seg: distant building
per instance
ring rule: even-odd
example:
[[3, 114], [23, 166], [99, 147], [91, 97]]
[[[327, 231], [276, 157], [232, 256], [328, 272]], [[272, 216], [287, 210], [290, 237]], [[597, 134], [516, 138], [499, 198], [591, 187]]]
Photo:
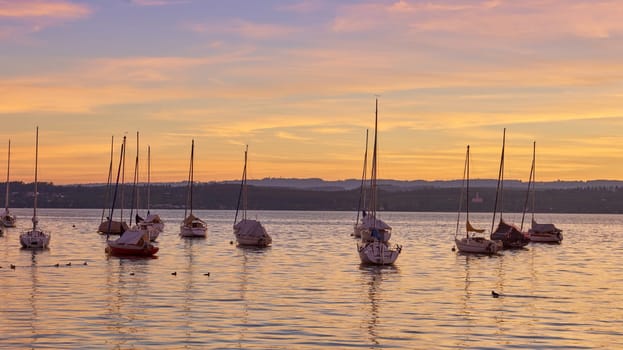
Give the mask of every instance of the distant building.
[[483, 198], [479, 196], [479, 195], [478, 191], [475, 196], [471, 199], [472, 203], [483, 203]]

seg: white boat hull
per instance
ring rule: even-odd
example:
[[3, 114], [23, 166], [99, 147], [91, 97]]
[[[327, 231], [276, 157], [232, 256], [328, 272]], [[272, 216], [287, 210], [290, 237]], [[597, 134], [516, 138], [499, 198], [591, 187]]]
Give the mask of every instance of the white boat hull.
[[16, 225], [16, 218], [14, 215], [8, 214], [9, 215], [4, 215], [1, 219], [1, 224], [5, 227], [15, 227]]
[[455, 239], [455, 243], [457, 248], [460, 252], [466, 253], [485, 254], [495, 254], [503, 248], [503, 242], [495, 240], [491, 240], [481, 237], [471, 237], [469, 238]]
[[180, 225], [180, 236], [185, 237], [206, 237], [207, 233], [207, 227], [190, 227], [182, 225], [181, 227]]
[[20, 235], [20, 243], [23, 248], [32, 249], [43, 249], [48, 248], [51, 237], [51, 235], [43, 232], [39, 230], [31, 230]]
[[563, 241], [563, 236], [562, 232], [534, 232], [530, 229], [528, 232], [531, 242], [557, 243], [561, 243], [562, 239]]
[[388, 243], [376, 240], [371, 242], [358, 243], [358, 250], [361, 261], [363, 264], [386, 265], [394, 264], [401, 252], [402, 247], [400, 246], [390, 247]]

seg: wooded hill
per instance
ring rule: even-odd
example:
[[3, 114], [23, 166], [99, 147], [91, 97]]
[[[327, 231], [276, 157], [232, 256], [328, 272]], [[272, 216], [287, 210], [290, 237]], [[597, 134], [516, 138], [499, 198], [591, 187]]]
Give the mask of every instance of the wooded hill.
[[[359, 189], [327, 191], [278, 187], [249, 186], [248, 209], [267, 210], [299, 210], [356, 211], [359, 199]], [[537, 190], [537, 212], [568, 213], [623, 213], [623, 187], [581, 187], [570, 189], [551, 189]], [[379, 189], [379, 207], [385, 211], [423, 211], [456, 212], [461, 188], [443, 188], [427, 187], [402, 191]], [[48, 183], [39, 183], [38, 207], [59, 208], [96, 208], [109, 207], [112, 199], [104, 203], [106, 185], [67, 185], [59, 186]], [[239, 191], [239, 185], [228, 183], [200, 183], [194, 185], [194, 209], [235, 209]], [[151, 185], [151, 207], [166, 209], [184, 208], [186, 197], [186, 187], [172, 184], [163, 185]], [[19, 182], [11, 182], [10, 207], [33, 207], [33, 184], [26, 184]], [[477, 192], [482, 202], [470, 202], [470, 212], [492, 212], [495, 196], [495, 188], [487, 187], [470, 188], [470, 195], [473, 199]], [[504, 189], [504, 212], [521, 212], [526, 198], [526, 189]], [[126, 208], [130, 208], [132, 189], [127, 184], [124, 195]], [[145, 208], [146, 194], [144, 185], [139, 191], [140, 206]], [[119, 209], [121, 196], [119, 192], [116, 207]]]

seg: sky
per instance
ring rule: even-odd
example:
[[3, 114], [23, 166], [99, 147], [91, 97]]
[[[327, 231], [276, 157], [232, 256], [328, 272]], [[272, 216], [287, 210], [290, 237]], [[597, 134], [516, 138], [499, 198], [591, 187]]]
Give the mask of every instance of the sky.
[[[249, 145], [248, 177], [355, 179], [361, 177], [367, 128], [372, 142], [376, 98], [378, 102], [378, 178], [406, 180], [449, 180], [462, 178], [466, 145], [470, 144], [472, 178], [497, 178], [503, 131], [506, 127], [505, 178], [528, 181], [532, 156], [532, 142], [536, 142], [536, 181], [623, 179], [623, 2], [616, 0], [471, 0], [284, 1], [212, 0], [19, 0], [0, 0], [0, 157], [0, 164], [6, 164], [9, 138], [11, 142], [11, 180], [29, 182], [34, 179], [35, 127], [39, 126], [39, 180], [62, 184], [107, 182], [112, 136], [116, 165], [121, 141], [127, 135], [127, 173], [133, 173], [138, 131], [141, 180], [146, 181], [147, 147], [151, 149], [151, 178], [153, 182], [184, 181], [188, 175], [191, 141], [195, 140], [195, 181], [238, 180], [242, 174], [245, 145]], [[0, 182], [6, 175], [5, 165], [0, 165]]]

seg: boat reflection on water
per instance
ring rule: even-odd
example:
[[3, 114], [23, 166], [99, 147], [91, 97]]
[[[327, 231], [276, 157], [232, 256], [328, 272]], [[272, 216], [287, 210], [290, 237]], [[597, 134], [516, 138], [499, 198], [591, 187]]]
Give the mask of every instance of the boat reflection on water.
[[240, 286], [239, 293], [242, 306], [242, 312], [240, 318], [240, 326], [238, 329], [238, 347], [241, 349], [249, 347], [251, 340], [246, 339], [246, 335], [250, 333], [249, 324], [249, 305], [257, 304], [257, 300], [255, 300], [253, 291], [249, 292], [249, 281], [252, 280], [257, 273], [257, 269], [261, 267], [266, 253], [271, 250], [271, 246], [266, 247], [256, 246], [250, 246], [238, 245], [237, 250], [240, 254], [241, 260], [239, 277], [240, 281]]
[[383, 345], [379, 343], [378, 327], [382, 324], [381, 308], [384, 303], [382, 281], [386, 280], [390, 275], [400, 273], [399, 269], [393, 265], [373, 265], [361, 264], [360, 268], [362, 280], [361, 286], [367, 286], [365, 293], [369, 303], [369, 309], [363, 322], [363, 327], [365, 327], [369, 336], [369, 346], [376, 347]]
[[109, 256], [106, 260], [106, 289], [107, 303], [103, 318], [106, 322], [103, 327], [114, 330], [107, 341], [111, 348], [118, 349], [132, 347], [137, 344], [141, 344], [146, 336], [144, 330], [136, 325], [144, 322], [145, 308], [148, 296], [145, 295], [145, 290], [149, 285], [148, 277], [150, 276], [149, 269], [151, 259], [139, 258], [113, 258]]
[[31, 259], [31, 269], [30, 269], [32, 285], [31, 290], [31, 294], [29, 299], [31, 308], [30, 321], [30, 325], [32, 332], [32, 337], [29, 342], [31, 344], [36, 344], [37, 336], [39, 334], [37, 326], [39, 322], [39, 317], [37, 303], [37, 299], [40, 299], [39, 290], [39, 283], [37, 263], [37, 254], [40, 253], [36, 250], [31, 250], [32, 254]]

